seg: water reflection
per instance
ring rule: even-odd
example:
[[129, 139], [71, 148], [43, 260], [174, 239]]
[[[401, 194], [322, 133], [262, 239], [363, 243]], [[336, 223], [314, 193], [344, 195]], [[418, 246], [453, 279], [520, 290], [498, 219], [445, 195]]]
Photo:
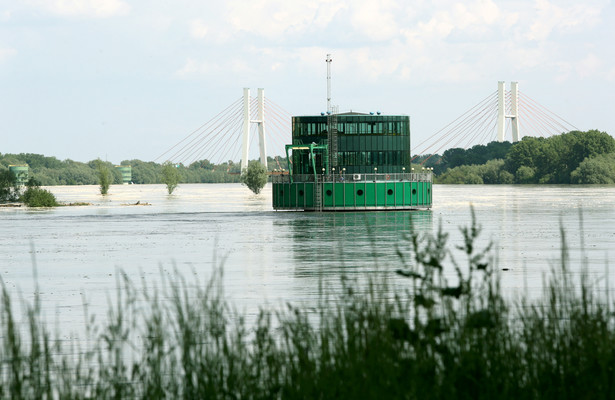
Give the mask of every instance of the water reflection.
[[293, 241], [291, 249], [295, 277], [302, 278], [325, 277], [329, 275], [337, 279], [341, 273], [348, 275], [373, 271], [379, 268], [389, 268], [392, 272], [394, 266], [399, 265], [397, 250], [398, 246], [404, 247], [410, 245], [404, 239], [414, 230], [422, 232], [433, 230], [433, 215], [431, 211], [420, 211], [355, 212], [349, 213], [315, 213], [295, 214], [296, 218], [288, 218], [276, 223], [287, 225]]

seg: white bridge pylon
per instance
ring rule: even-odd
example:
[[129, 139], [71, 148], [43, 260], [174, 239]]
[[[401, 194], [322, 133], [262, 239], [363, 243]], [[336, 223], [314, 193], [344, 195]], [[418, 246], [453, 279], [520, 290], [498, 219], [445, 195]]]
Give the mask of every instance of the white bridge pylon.
[[503, 142], [505, 134], [505, 121], [507, 118], [511, 119], [512, 129], [512, 143], [520, 141], [519, 117], [518, 113], [519, 109], [518, 104], [519, 95], [518, 86], [518, 82], [511, 82], [511, 105], [510, 114], [506, 114], [506, 100], [505, 81], [498, 81], [498, 107], [497, 130], [497, 138], [499, 142]]
[[250, 103], [251, 101], [249, 88], [243, 88], [243, 133], [242, 148], [241, 171], [243, 173], [247, 169], [249, 160], [249, 150], [250, 142], [249, 138], [250, 132], [250, 124], [255, 122], [258, 126], [260, 158], [260, 163], [267, 169], [267, 163], [265, 127], [264, 98], [264, 88], [258, 88], [258, 96], [257, 100], [258, 104], [257, 119], [252, 120], [250, 113]]

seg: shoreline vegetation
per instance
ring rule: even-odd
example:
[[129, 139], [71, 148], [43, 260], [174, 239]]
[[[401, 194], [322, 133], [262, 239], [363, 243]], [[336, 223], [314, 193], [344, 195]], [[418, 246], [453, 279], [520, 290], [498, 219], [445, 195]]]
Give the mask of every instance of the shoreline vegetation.
[[[34, 178], [42, 186], [71, 185], [101, 185], [101, 170], [110, 173], [108, 184], [122, 184], [122, 174], [112, 163], [96, 159], [86, 163], [74, 161], [69, 159], [61, 161], [56, 158], [33, 153], [23, 153], [19, 154], [0, 154], [0, 172], [7, 170], [9, 165], [29, 165], [29, 176]], [[171, 183], [171, 193], [178, 183], [240, 183], [240, 164], [230, 161], [219, 164], [214, 164], [206, 160], [195, 161], [189, 165], [164, 163], [146, 162], [134, 159], [122, 161], [119, 166], [131, 166], [132, 184], [166, 184]], [[287, 168], [285, 160], [268, 157], [269, 170]]]
[[436, 184], [615, 184], [615, 139], [607, 133], [596, 130], [574, 131], [546, 138], [540, 137], [525, 137], [519, 142], [514, 143], [504, 142], [492, 142], [486, 145], [476, 145], [469, 149], [453, 148], [447, 150], [441, 155], [426, 155], [415, 158], [414, 162], [419, 164], [425, 162], [425, 166], [434, 167]]
[[[444, 151], [442, 155], [436, 154], [415, 155], [411, 166], [416, 172], [425, 167], [433, 168], [436, 184], [615, 184], [615, 139], [605, 132], [590, 130], [585, 132], [574, 131], [546, 138], [525, 137], [518, 143], [492, 142], [486, 145], [476, 145], [469, 149], [453, 148]], [[0, 154], [0, 172], [7, 170], [9, 165], [29, 165], [30, 174], [43, 186], [66, 185], [93, 185], [101, 183], [99, 169], [104, 166], [110, 173], [110, 184], [122, 184], [121, 172], [111, 163], [97, 159], [86, 163], [29, 153], [15, 154]], [[169, 166], [176, 164], [148, 162], [135, 159], [121, 161], [120, 166], [131, 166], [133, 184], [155, 184], [166, 183], [170, 191], [179, 183], [241, 183], [240, 164], [231, 160], [216, 165], [205, 159], [187, 165], [177, 164], [171, 186], [168, 186]], [[268, 170], [288, 170], [286, 159], [282, 157], [268, 158]]]
[[[109, 307], [105, 323], [98, 322], [93, 316], [86, 316], [87, 336], [82, 342], [67, 342], [53, 337], [41, 312], [42, 298], [36, 292], [33, 304], [22, 303], [23, 315], [16, 315], [14, 303], [3, 281], [0, 306], [0, 398], [97, 398], [328, 399], [547, 399], [612, 398], [615, 388], [615, 319], [607, 282], [605, 299], [587, 277], [587, 265], [570, 265], [563, 230], [561, 257], [539, 299], [514, 302], [504, 298], [491, 244], [479, 249], [480, 227], [473, 216], [471, 226], [462, 227], [464, 260], [452, 261], [447, 233], [440, 228], [435, 234], [414, 233], [398, 244], [399, 265], [361, 284], [342, 278], [343, 292], [334, 295], [322, 286], [318, 306], [309, 308], [291, 304], [278, 312], [262, 308], [252, 325], [224, 298], [221, 269], [207, 283], [197, 284], [177, 274], [165, 278], [158, 287], [133, 283], [125, 276], [119, 280], [114, 305]], [[407, 291], [392, 291], [392, 279], [406, 284]], [[579, 280], [571, 281], [571, 271], [581, 272]]]

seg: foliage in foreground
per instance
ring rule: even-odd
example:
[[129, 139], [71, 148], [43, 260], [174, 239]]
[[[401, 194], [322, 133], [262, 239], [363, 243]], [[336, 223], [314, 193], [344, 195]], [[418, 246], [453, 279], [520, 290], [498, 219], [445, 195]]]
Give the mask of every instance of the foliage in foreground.
[[446, 232], [438, 231], [435, 236], [414, 234], [409, 238], [412, 252], [399, 251], [401, 265], [396, 278], [408, 281], [409, 291], [394, 293], [386, 279], [372, 279], [367, 288], [345, 282], [343, 294], [332, 296], [324, 290], [316, 310], [291, 306], [280, 312], [261, 311], [252, 327], [224, 299], [218, 274], [207, 285], [195, 287], [180, 277], [167, 281], [159, 292], [146, 287], [139, 288], [125, 277], [118, 290], [117, 305], [109, 309], [107, 325], [93, 329], [84, 349], [61, 340], [54, 341], [42, 320], [39, 296], [26, 313], [26, 329], [20, 330], [4, 282], [0, 307], [0, 398], [129, 398], [356, 399], [360, 398], [451, 399], [556, 399], [611, 398], [615, 390], [615, 318], [608, 305], [596, 299], [588, 281], [582, 278], [580, 290], [570, 282], [570, 266], [564, 249], [560, 269], [553, 277], [542, 300], [509, 305], [501, 296], [498, 277], [489, 246], [478, 251], [479, 228], [475, 223], [462, 229], [467, 264], [462, 267], [451, 261]]
[[266, 184], [268, 179], [267, 169], [259, 162], [253, 161], [249, 163], [246, 171], [241, 175], [241, 180], [242, 184], [248, 187], [254, 194], [259, 194], [262, 189]]

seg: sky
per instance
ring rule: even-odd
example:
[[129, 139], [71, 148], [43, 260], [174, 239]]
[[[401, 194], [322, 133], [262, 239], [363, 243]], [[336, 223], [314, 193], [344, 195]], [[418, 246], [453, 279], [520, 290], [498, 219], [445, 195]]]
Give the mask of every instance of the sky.
[[381, 111], [386, 114], [403, 114], [411, 116], [412, 143], [418, 143], [434, 134], [496, 90], [498, 81], [519, 81], [519, 90], [581, 130], [596, 129], [615, 135], [615, 4], [607, 0], [486, 0], [466, 1], [444, 0], [200, 0], [0, 0], [0, 153], [35, 153], [83, 162], [99, 158], [116, 163], [129, 159], [153, 160], [242, 96], [243, 87], [265, 88], [266, 96], [293, 115], [311, 115], [326, 111], [326, 54], [332, 54], [332, 101], [342, 111]]

